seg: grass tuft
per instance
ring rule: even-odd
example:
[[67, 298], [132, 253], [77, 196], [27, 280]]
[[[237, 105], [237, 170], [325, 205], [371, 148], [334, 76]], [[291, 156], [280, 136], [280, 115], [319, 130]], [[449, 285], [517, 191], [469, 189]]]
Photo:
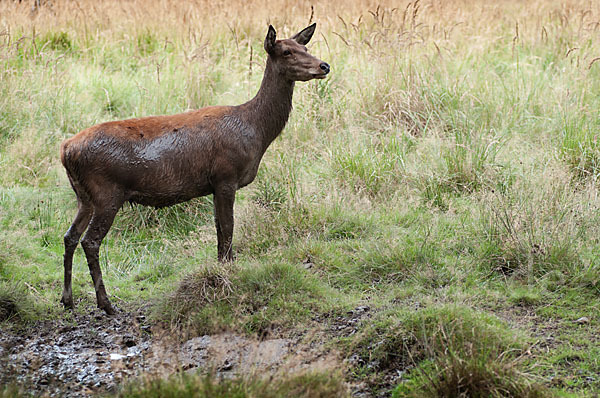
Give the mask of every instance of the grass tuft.
[[467, 396], [523, 396], [540, 397], [545, 396], [545, 389], [533, 381], [532, 376], [525, 372], [522, 356], [526, 347], [523, 337], [506, 329], [501, 321], [461, 306], [444, 306], [428, 308], [404, 315], [394, 316], [375, 326], [358, 340], [363, 349], [361, 356], [364, 363], [378, 371], [411, 368], [408, 378], [395, 389], [394, 396], [448, 396], [452, 397]]
[[123, 398], [152, 397], [170, 398], [191, 396], [201, 398], [223, 398], [227, 397], [246, 398], [284, 398], [288, 397], [309, 398], [339, 398], [349, 396], [347, 389], [339, 373], [310, 372], [280, 375], [275, 377], [265, 378], [259, 375], [229, 378], [220, 378], [212, 374], [202, 375], [179, 375], [166, 379], [157, 379], [146, 381], [141, 384], [133, 383], [125, 387], [117, 396]]
[[175, 292], [163, 301], [159, 309], [162, 314], [159, 316], [166, 316], [171, 326], [172, 327], [181, 329], [185, 323], [187, 327], [193, 319], [194, 314], [201, 310], [207, 306], [229, 299], [233, 291], [231, 279], [230, 279], [233, 272], [233, 264], [208, 263], [195, 272], [183, 278], [180, 284]]
[[564, 122], [560, 142], [559, 150], [561, 157], [569, 166], [576, 177], [585, 179], [587, 178], [596, 181], [600, 178], [600, 142], [598, 136], [598, 125], [595, 119], [590, 120], [589, 116], [584, 114], [576, 116], [570, 115]]
[[27, 398], [32, 396], [31, 394], [27, 394], [23, 392], [21, 388], [19, 388], [19, 386], [13, 384], [10, 384], [6, 385], [0, 386], [0, 398]]
[[573, 211], [572, 204], [573, 197], [569, 191], [568, 185], [558, 186], [561, 182], [557, 180], [552, 182], [539, 191], [526, 186], [516, 185], [505, 193], [493, 193], [482, 200], [481, 234], [481, 245], [478, 249], [482, 260], [494, 270], [506, 275], [511, 275], [523, 279], [539, 277], [553, 270], [564, 268], [575, 269], [581, 264], [577, 254], [577, 247], [582, 229], [578, 226], [585, 222], [581, 215]]
[[518, 353], [525, 347], [522, 337], [506, 329], [501, 321], [484, 313], [479, 313], [466, 307], [449, 305], [423, 309], [413, 313], [388, 313], [370, 327], [358, 338], [354, 340], [353, 351], [358, 351], [364, 362], [380, 370], [401, 369], [424, 360], [442, 356], [446, 350], [461, 352], [468, 350], [489, 360], [498, 358], [504, 355], [505, 351], [513, 350]]
[[527, 307], [528, 306], [533, 306], [539, 304], [543, 299], [542, 295], [539, 291], [532, 288], [522, 287], [515, 287], [510, 290], [509, 301], [515, 305]]
[[176, 292], [163, 300], [156, 310], [155, 317], [168, 322], [174, 328], [189, 334], [199, 335], [240, 328], [249, 334], [265, 334], [277, 327], [285, 326], [290, 327], [313, 316], [317, 312], [330, 310], [335, 304], [336, 296], [320, 281], [307, 273], [298, 266], [284, 263], [260, 264], [248, 263], [240, 265], [212, 263], [183, 278]]
[[67, 32], [63, 31], [56, 32], [49, 32], [39, 39], [37, 46], [40, 47], [40, 51], [42, 51], [46, 48], [50, 50], [59, 51], [64, 51], [71, 50], [73, 46], [72, 40]]
[[520, 372], [516, 361], [505, 361], [499, 362], [485, 361], [472, 352], [468, 351], [458, 353], [448, 350], [444, 356], [423, 365], [412, 372], [409, 380], [396, 388], [392, 394], [392, 398], [427, 397], [488, 397], [492, 398], [508, 397], [541, 398], [553, 396], [552, 392], [538, 382], [531, 380], [531, 376]]
[[6, 282], [0, 279], [0, 323], [7, 321], [15, 323], [25, 323], [34, 319], [37, 314], [37, 310], [33, 300], [23, 285], [15, 283]]

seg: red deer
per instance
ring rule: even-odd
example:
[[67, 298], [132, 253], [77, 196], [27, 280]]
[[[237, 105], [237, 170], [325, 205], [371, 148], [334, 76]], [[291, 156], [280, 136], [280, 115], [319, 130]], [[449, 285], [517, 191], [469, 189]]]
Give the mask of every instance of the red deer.
[[197, 197], [213, 194], [219, 262], [233, 261], [232, 239], [234, 223], [233, 209], [236, 191], [254, 181], [262, 157], [269, 145], [283, 130], [292, 108], [292, 97], [295, 81], [305, 81], [325, 78], [330, 70], [329, 65], [308, 53], [305, 46], [310, 40], [317, 24], [312, 24], [289, 39], [277, 40], [274, 28], [270, 25], [263, 45], [268, 57], [260, 89], [253, 99], [239, 106], [214, 106], [170, 116], [155, 116], [103, 123], [84, 130], [61, 144], [61, 159], [78, 202], [78, 211], [72, 224], [64, 236], [64, 287], [61, 302], [65, 308], [73, 308], [71, 281], [73, 253], [82, 234], [87, 231], [81, 242], [94, 285], [98, 307], [110, 315], [115, 313], [106, 293], [99, 263], [99, 250], [102, 240], [108, 232], [119, 209], [127, 201], [144, 205], [159, 207], [171, 206]]

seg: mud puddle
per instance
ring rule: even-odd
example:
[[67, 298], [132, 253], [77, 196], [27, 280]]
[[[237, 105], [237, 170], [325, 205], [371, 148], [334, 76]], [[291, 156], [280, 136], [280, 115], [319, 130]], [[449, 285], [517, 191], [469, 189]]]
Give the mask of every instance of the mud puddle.
[[36, 396], [54, 397], [58, 396], [81, 397], [97, 393], [116, 392], [119, 385], [130, 379], [142, 376], [155, 376], [164, 377], [176, 371], [214, 370], [224, 377], [255, 372], [274, 372], [283, 366], [288, 370], [307, 368], [329, 368], [338, 366], [337, 359], [332, 355], [323, 354], [318, 347], [311, 347], [290, 339], [268, 339], [261, 341], [230, 333], [198, 337], [185, 341], [179, 341], [165, 333], [152, 330], [142, 313], [119, 312], [116, 316], [108, 317], [94, 309], [87, 313], [76, 313], [61, 320], [39, 322], [32, 327], [18, 333], [0, 329], [0, 385], [15, 384], [23, 390]]

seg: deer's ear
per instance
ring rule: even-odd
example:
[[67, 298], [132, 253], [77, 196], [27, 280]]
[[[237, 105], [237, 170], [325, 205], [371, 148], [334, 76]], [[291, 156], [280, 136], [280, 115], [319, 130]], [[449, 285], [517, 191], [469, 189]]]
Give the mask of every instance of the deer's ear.
[[264, 42], [264, 47], [265, 51], [269, 54], [273, 53], [275, 47], [276, 37], [276, 32], [272, 25], [269, 25], [269, 29]]
[[304, 29], [292, 37], [292, 39], [302, 45], [306, 45], [309, 42], [313, 35], [316, 28], [316, 23], [313, 23], [313, 24]]

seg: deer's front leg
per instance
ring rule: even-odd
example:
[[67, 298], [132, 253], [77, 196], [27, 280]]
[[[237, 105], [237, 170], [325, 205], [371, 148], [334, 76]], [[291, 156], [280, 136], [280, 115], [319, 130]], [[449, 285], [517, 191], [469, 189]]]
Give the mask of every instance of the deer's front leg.
[[218, 260], [222, 262], [234, 261], [234, 256], [232, 244], [234, 221], [233, 211], [235, 198], [235, 186], [227, 184], [223, 184], [215, 189], [214, 197], [215, 215], [215, 223], [217, 232], [218, 246]]

